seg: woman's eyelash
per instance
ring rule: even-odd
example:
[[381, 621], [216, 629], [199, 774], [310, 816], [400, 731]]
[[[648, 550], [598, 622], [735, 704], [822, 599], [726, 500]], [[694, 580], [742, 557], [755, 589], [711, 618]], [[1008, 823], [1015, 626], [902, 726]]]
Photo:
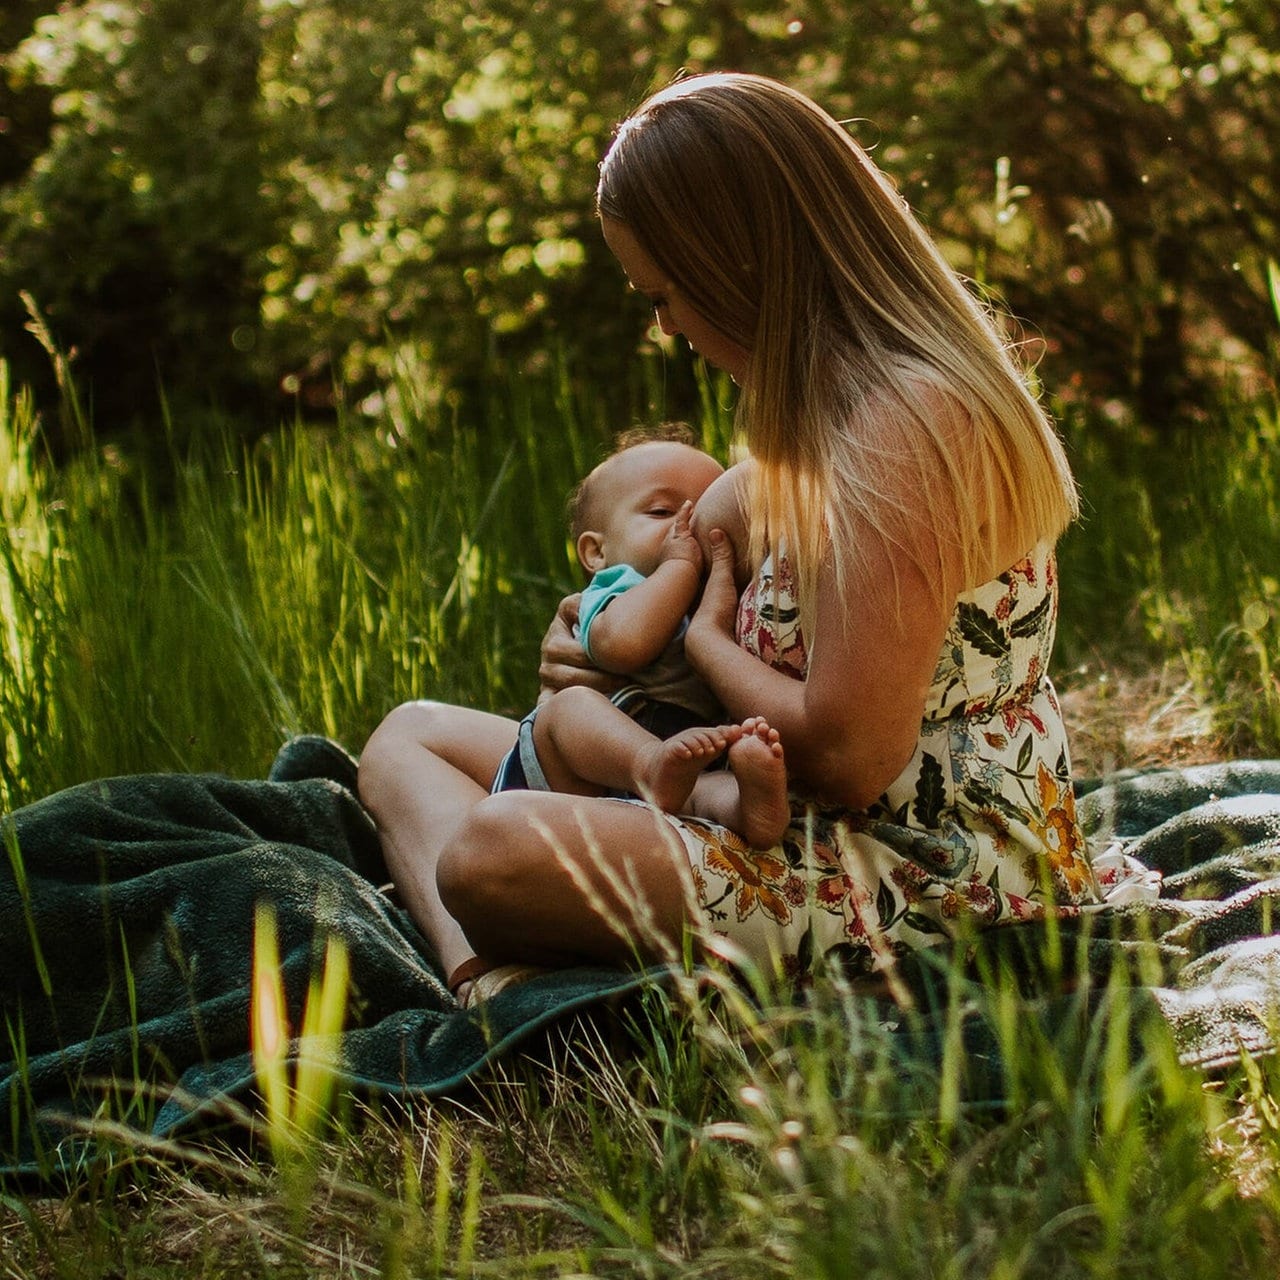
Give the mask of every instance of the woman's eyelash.
[[631, 290], [642, 295], [645, 299], [649, 306], [656, 310], [669, 305], [669, 300], [667, 296], [663, 294], [652, 294], [633, 284], [629, 286]]

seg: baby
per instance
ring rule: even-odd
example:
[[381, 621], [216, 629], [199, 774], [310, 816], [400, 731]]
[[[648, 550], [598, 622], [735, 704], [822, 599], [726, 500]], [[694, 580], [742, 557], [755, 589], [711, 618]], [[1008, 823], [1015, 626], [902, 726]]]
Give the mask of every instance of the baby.
[[[580, 563], [592, 576], [580, 603], [578, 637], [594, 666], [631, 678], [627, 686], [611, 698], [585, 687], [571, 687], [553, 694], [521, 722], [517, 744], [499, 765], [491, 790], [538, 789], [586, 795], [631, 795], [646, 799], [668, 812], [691, 813], [733, 829], [753, 847], [768, 848], [780, 841], [789, 819], [783, 751], [777, 733], [759, 716], [725, 726], [717, 700], [683, 658], [683, 635], [703, 582], [703, 556], [689, 524], [695, 502], [724, 471], [718, 462], [686, 441], [689, 435], [667, 427], [665, 438], [642, 432], [624, 436], [618, 449], [584, 479], [571, 500], [572, 530]], [[727, 753], [727, 770], [708, 770], [708, 766]]]

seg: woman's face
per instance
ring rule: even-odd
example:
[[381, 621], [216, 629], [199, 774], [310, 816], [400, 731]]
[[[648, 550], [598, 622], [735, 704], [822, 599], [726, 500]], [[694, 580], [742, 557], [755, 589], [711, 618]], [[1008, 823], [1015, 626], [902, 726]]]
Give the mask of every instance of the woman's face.
[[726, 371], [736, 381], [741, 382], [749, 360], [749, 352], [714, 326], [685, 300], [680, 291], [639, 243], [627, 225], [607, 217], [601, 219], [604, 239], [622, 267], [633, 289], [647, 297], [653, 305], [657, 322], [667, 336], [683, 335], [693, 350], [714, 365]]

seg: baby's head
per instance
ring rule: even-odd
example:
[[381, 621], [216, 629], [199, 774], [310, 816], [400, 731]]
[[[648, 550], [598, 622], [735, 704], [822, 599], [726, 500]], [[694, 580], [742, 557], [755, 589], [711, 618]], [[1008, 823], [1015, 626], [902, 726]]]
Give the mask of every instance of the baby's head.
[[650, 575], [661, 561], [661, 547], [684, 501], [695, 502], [724, 470], [715, 459], [692, 445], [692, 432], [678, 423], [652, 430], [640, 429], [623, 435], [615, 452], [605, 459], [578, 485], [570, 499], [571, 528], [580, 563], [590, 573], [618, 564], [628, 564], [644, 577]]

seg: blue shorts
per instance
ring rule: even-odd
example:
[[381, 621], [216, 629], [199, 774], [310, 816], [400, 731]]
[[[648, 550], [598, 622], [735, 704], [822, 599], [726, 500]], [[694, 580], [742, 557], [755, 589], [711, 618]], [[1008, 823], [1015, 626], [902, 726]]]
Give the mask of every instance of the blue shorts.
[[532, 790], [547, 791], [551, 790], [538, 760], [533, 740], [533, 722], [539, 709], [535, 708], [520, 721], [517, 733], [517, 742], [504, 757], [497, 770], [489, 794], [515, 790]]
[[[683, 706], [650, 698], [640, 686], [630, 685], [611, 697], [611, 702], [648, 731], [664, 739], [684, 730], [702, 725], [706, 720]], [[535, 708], [520, 721], [517, 733], [517, 742], [500, 763], [491, 786], [490, 794], [515, 790], [552, 791], [537, 756], [533, 738], [533, 723], [540, 708]], [[622, 796], [630, 793], [608, 793]]]

